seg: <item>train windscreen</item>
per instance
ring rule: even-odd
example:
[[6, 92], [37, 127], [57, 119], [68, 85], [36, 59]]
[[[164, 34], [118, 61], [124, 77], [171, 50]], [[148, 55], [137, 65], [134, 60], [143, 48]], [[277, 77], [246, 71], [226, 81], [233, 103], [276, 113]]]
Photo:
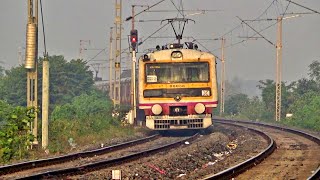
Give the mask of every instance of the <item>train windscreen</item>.
[[146, 78], [146, 83], [177, 83], [200, 82], [209, 82], [209, 64], [206, 62], [197, 62], [193, 63], [189, 62], [191, 63], [147, 63], [145, 69], [146, 74], [145, 80]]

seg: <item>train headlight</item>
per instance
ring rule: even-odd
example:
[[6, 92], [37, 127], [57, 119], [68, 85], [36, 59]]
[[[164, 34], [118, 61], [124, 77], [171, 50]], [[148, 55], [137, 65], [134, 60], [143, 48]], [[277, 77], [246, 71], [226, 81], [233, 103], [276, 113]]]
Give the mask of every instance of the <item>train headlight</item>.
[[201, 103], [197, 103], [195, 106], [195, 109], [196, 113], [201, 114], [205, 111], [205, 105]]
[[162, 107], [158, 104], [154, 104], [156, 105], [153, 105], [151, 109], [153, 114], [157, 115], [161, 114], [162, 110]]
[[180, 59], [181, 61], [183, 56], [181, 51], [173, 51], [171, 54], [171, 58], [174, 59], [178, 59], [179, 60]]

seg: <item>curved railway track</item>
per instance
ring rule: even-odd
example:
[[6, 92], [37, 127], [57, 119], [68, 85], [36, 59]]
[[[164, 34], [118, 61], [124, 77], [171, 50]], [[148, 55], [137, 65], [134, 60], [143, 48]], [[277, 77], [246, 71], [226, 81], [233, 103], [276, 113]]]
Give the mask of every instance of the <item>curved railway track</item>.
[[[267, 140], [271, 141], [271, 139], [266, 136], [262, 138], [260, 132], [251, 131], [246, 127], [242, 127], [233, 124], [229, 125], [218, 125], [214, 127], [214, 133], [202, 136], [194, 141], [187, 145], [184, 145], [176, 149], [158, 153], [152, 156], [140, 158], [134, 161], [109, 168], [105, 168], [102, 170], [91, 172], [83, 175], [68, 177], [74, 179], [102, 179], [111, 177], [111, 171], [115, 169], [121, 170], [122, 178], [125, 179], [174, 179], [182, 177], [185, 179], [198, 179], [210, 173], [221, 171], [233, 165], [249, 158], [259, 153], [263, 148], [268, 146]], [[237, 144], [237, 148], [228, 148], [229, 143], [233, 142]]]
[[[261, 152], [255, 150], [253, 145], [251, 150], [257, 152], [253, 155], [247, 155], [241, 159], [237, 157], [242, 155], [236, 153], [236, 150], [222, 161], [229, 161], [235, 158], [235, 163], [226, 162], [221, 168], [222, 160], [218, 171], [213, 169], [214, 174], [208, 175], [210, 171], [203, 172], [194, 170], [184, 174], [186, 179], [228, 179], [237, 176], [237, 179], [271, 179], [275, 178], [282, 179], [318, 179], [320, 168], [320, 139], [316, 136], [292, 129], [260, 123], [245, 121], [239, 121], [220, 119], [215, 119], [216, 124], [222, 124], [217, 127], [228, 126], [240, 127], [246, 131], [254, 132], [263, 138], [268, 143]], [[157, 153], [165, 150], [171, 148], [178, 146], [187, 141], [191, 141], [198, 137], [197, 135], [190, 137], [166, 141], [161, 143], [160, 147], [153, 146], [160, 143], [155, 140], [160, 138], [156, 135], [145, 138], [96, 150], [73, 154], [49, 159], [33, 161], [0, 167], [0, 171], [2, 175], [1, 179], [38, 179], [65, 176], [70, 178], [74, 175], [81, 175], [73, 177], [77, 178], [89, 172], [98, 170], [103, 168], [103, 171], [110, 171], [108, 167], [119, 166], [117, 168], [132, 168], [132, 170], [142, 168], [133, 164], [141, 164], [147, 165], [155, 159], [159, 160], [152, 163], [168, 161], [159, 157], [166, 157], [168, 152], [181, 151], [180, 148], [175, 150], [166, 151], [163, 153]], [[173, 162], [182, 165], [190, 162], [198, 164], [196, 158], [189, 149], [185, 151], [190, 153], [182, 155], [186, 158], [184, 162], [177, 159], [167, 163], [174, 167], [181, 167], [173, 164]], [[51, 166], [45, 170], [37, 170], [38, 167], [77, 160], [76, 166], [65, 168]], [[213, 146], [203, 147], [205, 145], [194, 142], [198, 151], [196, 154], [211, 156], [213, 151], [202, 153], [200, 148], [209, 149]], [[161, 178], [168, 178], [167, 174], [159, 176], [158, 170], [152, 175], [144, 175], [141, 171], [138, 177]], [[35, 170], [24, 175], [19, 175], [20, 172], [15, 173], [15, 176], [7, 176], [6, 174], [32, 168], [36, 169]], [[124, 166], [120, 165], [128, 161], [136, 161], [137, 158], [137, 163], [133, 162], [129, 165]], [[110, 154], [99, 159], [93, 156], [100, 155], [106, 153]], [[156, 157], [151, 156], [151, 160], [143, 160], [147, 156], [156, 153]], [[139, 144], [143, 147], [143, 142], [152, 141], [143, 148], [138, 148]], [[231, 133], [240, 138], [241, 134], [232, 132]], [[164, 169], [166, 165], [156, 164]], [[84, 178], [89, 177], [102, 177], [93, 175], [94, 176], [84, 176]], [[135, 177], [134, 173], [126, 178]], [[115, 150], [118, 155], [110, 153]], [[182, 156], [176, 153], [173, 157]], [[239, 146], [247, 146], [244, 144], [239, 144]], [[192, 146], [188, 146], [193, 152]], [[175, 175], [169, 177], [180, 177]], [[242, 138], [247, 138], [251, 135], [244, 137]], [[204, 140], [209, 137], [203, 137]], [[193, 166], [191, 163], [187, 166]], [[229, 164], [233, 164], [231, 168]], [[231, 129], [229, 131], [235, 131]]]
[[[20, 172], [13, 174], [4, 175], [0, 178], [5, 179], [40, 179], [53, 177], [66, 176], [72, 174], [72, 175], [86, 173], [91, 171], [121, 163], [138, 158], [142, 156], [146, 156], [163, 150], [177, 146], [182, 142], [187, 141], [191, 141], [198, 136], [196, 135], [189, 137], [180, 138], [164, 137], [159, 138], [158, 134], [149, 137], [121, 144], [86, 152], [63, 156], [58, 157], [54, 158], [28, 162], [1, 167], [6, 172], [20, 171], [19, 165], [23, 164], [22, 169], [33, 168], [33, 169]], [[46, 167], [40, 168], [35, 168], [35, 166], [40, 167], [40, 165]], [[49, 167], [48, 164], [52, 164]]]
[[149, 141], [153, 140], [159, 137], [160, 136], [156, 134], [151, 136], [130, 141], [118, 144], [93, 150], [76, 153], [69, 154], [46, 159], [44, 159], [29, 161], [13, 164], [10, 165], [0, 166], [0, 175], [11, 174], [15, 172], [22, 171], [28, 169], [33, 169], [45, 166], [53, 165], [70, 161], [81, 158], [91, 157], [97, 155], [112, 152], [117, 150], [121, 148], [125, 148], [129, 147]]
[[[266, 154], [270, 154], [268, 148], [263, 152], [256, 156], [246, 161], [221, 172], [216, 174], [210, 175], [204, 178], [205, 179], [229, 178], [246, 171], [246, 172], [238, 176], [237, 179], [271, 179], [275, 178], [280, 179], [320, 179], [320, 147], [319, 149], [320, 139], [313, 135], [297, 130], [289, 128], [266, 124], [248, 121], [241, 121], [221, 119], [214, 120], [219, 123], [244, 124], [248, 126], [257, 128], [271, 136], [277, 143], [277, 148], [272, 155], [267, 158]], [[256, 166], [256, 162], [259, 161], [266, 158], [263, 162]], [[247, 170], [252, 167], [253, 169]]]

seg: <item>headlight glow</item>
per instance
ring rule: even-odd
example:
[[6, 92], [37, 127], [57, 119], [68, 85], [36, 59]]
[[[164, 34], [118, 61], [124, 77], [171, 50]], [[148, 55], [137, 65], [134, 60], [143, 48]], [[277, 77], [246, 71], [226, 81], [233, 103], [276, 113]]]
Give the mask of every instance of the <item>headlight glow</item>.
[[197, 103], [195, 106], [195, 109], [196, 113], [201, 114], [205, 111], [205, 105], [201, 103]]
[[153, 105], [151, 109], [152, 113], [156, 115], [160, 115], [162, 111], [162, 107], [158, 104], [154, 104], [156, 105]]
[[174, 51], [171, 53], [171, 57], [174, 58], [182, 58], [182, 52], [178, 51]]

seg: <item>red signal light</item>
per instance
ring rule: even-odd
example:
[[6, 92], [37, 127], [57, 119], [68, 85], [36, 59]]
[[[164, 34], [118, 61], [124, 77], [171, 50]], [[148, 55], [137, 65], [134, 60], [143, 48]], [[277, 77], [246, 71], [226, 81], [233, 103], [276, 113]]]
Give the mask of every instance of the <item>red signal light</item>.
[[136, 42], [136, 37], [132, 37], [131, 42], [135, 42], [134, 43]]
[[138, 31], [135, 29], [134, 29], [130, 31], [130, 35], [131, 45], [132, 49], [135, 50], [137, 46], [138, 36]]

